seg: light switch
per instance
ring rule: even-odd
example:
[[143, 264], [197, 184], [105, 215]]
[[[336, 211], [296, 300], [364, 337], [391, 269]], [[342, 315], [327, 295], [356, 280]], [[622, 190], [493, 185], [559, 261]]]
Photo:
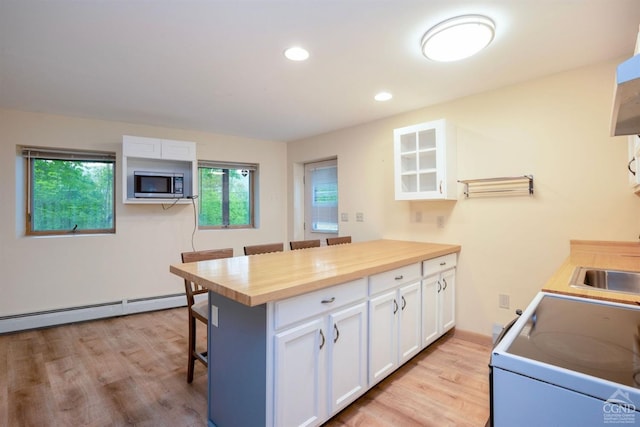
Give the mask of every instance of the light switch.
[[348, 214], [347, 212], [343, 212], [342, 214], [341, 212], [341, 221], [344, 222], [348, 222], [349, 220]]
[[364, 220], [364, 214], [361, 212], [357, 212], [356, 215], [356, 221], [359, 222], [363, 222]]

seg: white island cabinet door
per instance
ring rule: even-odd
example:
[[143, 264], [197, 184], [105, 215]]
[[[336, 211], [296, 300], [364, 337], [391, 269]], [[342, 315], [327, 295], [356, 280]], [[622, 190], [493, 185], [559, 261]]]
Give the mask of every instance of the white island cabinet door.
[[367, 388], [367, 349], [366, 345], [367, 339], [366, 333], [367, 329], [367, 303], [363, 302], [330, 315], [330, 322], [331, 340], [329, 344], [331, 349], [329, 370], [331, 374], [330, 395], [330, 414], [336, 413], [361, 395]]
[[400, 307], [398, 312], [399, 316], [399, 363], [400, 365], [407, 361], [421, 350], [421, 284], [419, 281], [399, 288], [399, 299], [398, 303]]
[[275, 393], [274, 397], [275, 411], [275, 426], [284, 427], [318, 425], [326, 416], [326, 382], [325, 355], [327, 347], [327, 340], [332, 338], [324, 328], [324, 318], [319, 318], [302, 325], [284, 331], [275, 335]]
[[369, 386], [373, 385], [395, 370], [398, 365], [397, 356], [397, 324], [396, 315], [399, 308], [396, 298], [397, 292], [395, 289], [392, 291], [370, 299], [369, 304]]

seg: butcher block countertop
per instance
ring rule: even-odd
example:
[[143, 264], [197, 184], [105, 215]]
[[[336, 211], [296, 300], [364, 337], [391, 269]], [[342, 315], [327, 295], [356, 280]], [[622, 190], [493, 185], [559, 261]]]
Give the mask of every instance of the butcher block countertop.
[[171, 265], [170, 272], [201, 285], [210, 290], [247, 306], [255, 306], [309, 292], [440, 256], [459, 252], [461, 247], [456, 245], [389, 240], [377, 240], [339, 245], [246, 256], [238, 256], [224, 259]]
[[570, 256], [545, 285], [542, 291], [546, 291], [625, 303], [640, 304], [640, 295], [608, 291], [586, 289], [571, 287], [569, 283], [576, 268], [581, 267], [604, 268], [609, 269], [640, 272], [640, 242], [616, 242], [572, 240], [570, 244]]

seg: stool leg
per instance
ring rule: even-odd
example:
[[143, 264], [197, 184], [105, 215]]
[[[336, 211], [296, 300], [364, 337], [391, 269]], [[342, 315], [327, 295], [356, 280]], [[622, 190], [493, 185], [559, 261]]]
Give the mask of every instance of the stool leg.
[[189, 311], [189, 334], [188, 357], [188, 361], [187, 382], [190, 383], [193, 381], [195, 359], [194, 355], [196, 342], [196, 327], [195, 322], [196, 320]]

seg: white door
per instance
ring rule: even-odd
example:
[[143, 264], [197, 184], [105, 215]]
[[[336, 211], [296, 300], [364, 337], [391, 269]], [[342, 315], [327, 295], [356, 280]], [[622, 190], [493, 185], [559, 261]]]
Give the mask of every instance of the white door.
[[329, 344], [330, 350], [329, 354], [330, 359], [329, 370], [331, 374], [330, 394], [329, 396], [330, 406], [329, 410], [331, 414], [336, 413], [354, 400], [367, 389], [367, 349], [366, 345], [367, 319], [367, 312], [366, 301], [330, 315], [329, 327], [331, 338]]
[[441, 285], [439, 281], [439, 274], [434, 274], [423, 279], [422, 290], [422, 346], [425, 347], [435, 341], [439, 336], [439, 293], [441, 290]]
[[324, 242], [327, 237], [335, 237], [338, 233], [338, 192], [337, 169], [337, 159], [323, 161], [305, 164], [305, 228], [305, 239], [319, 239]]
[[274, 384], [275, 426], [289, 427], [294, 426], [306, 426], [315, 425], [326, 416], [326, 381], [325, 356], [328, 336], [323, 327], [325, 318], [320, 318], [284, 331], [275, 335], [275, 363]]
[[397, 367], [397, 314], [399, 307], [396, 299], [397, 291], [395, 290], [370, 299], [369, 304], [369, 385], [371, 386], [385, 377]]
[[400, 307], [398, 312], [399, 318], [399, 364], [402, 364], [420, 351], [422, 339], [421, 338], [421, 284], [419, 281], [412, 284], [406, 285], [399, 289], [399, 298], [398, 303]]
[[441, 273], [442, 292], [441, 293], [441, 306], [442, 328], [441, 333], [444, 333], [451, 329], [455, 324], [455, 269], [451, 269]]

